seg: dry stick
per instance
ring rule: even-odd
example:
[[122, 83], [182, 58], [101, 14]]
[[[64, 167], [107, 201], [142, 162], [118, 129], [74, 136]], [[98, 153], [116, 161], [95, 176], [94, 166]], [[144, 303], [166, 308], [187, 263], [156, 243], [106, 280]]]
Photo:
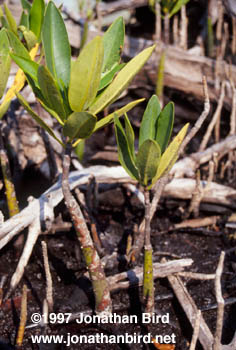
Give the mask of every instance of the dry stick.
[[232, 17], [232, 30], [233, 28], [232, 38], [231, 49], [233, 57], [236, 53], [236, 19], [233, 15]]
[[197, 341], [199, 335], [200, 323], [201, 316], [201, 312], [202, 311], [198, 310], [197, 311], [195, 322], [193, 335], [191, 340], [191, 344], [190, 345], [189, 350], [195, 350]]
[[89, 273], [95, 296], [96, 304], [96, 313], [110, 313], [112, 310], [112, 303], [109, 289], [105, 274], [99, 257], [92, 240], [84, 218], [80, 208], [70, 190], [69, 181], [69, 173], [71, 158], [71, 146], [67, 145], [63, 161], [62, 186], [62, 190], [64, 197], [66, 206], [69, 212], [77, 234]]
[[229, 37], [228, 23], [226, 21], [224, 24], [224, 32], [221, 43], [221, 58], [224, 59], [226, 47]]
[[12, 292], [16, 287], [23, 276], [24, 270], [27, 265], [32, 252], [34, 246], [40, 233], [41, 233], [41, 227], [39, 217], [37, 217], [29, 226], [27, 239], [21, 256], [16, 269], [11, 279], [10, 285], [10, 289], [8, 293], [6, 299], [7, 299]]
[[187, 50], [187, 37], [188, 21], [186, 13], [186, 7], [184, 4], [181, 8], [181, 20], [180, 37], [180, 46], [183, 50]]
[[[200, 152], [204, 151], [206, 147], [210, 137], [213, 129], [220, 118], [221, 112], [223, 105], [225, 94], [225, 86], [226, 82], [224, 80], [221, 86], [221, 90], [218, 105], [213, 117], [209, 125], [201, 143], [199, 149]], [[215, 136], [217, 140], [219, 137], [219, 133], [218, 129], [220, 124], [218, 123], [216, 128], [217, 128], [216, 134]]]
[[222, 88], [220, 94], [219, 100], [215, 114], [216, 114], [216, 118], [215, 115], [213, 116], [213, 120], [215, 116], [216, 120], [215, 118], [215, 127], [214, 131], [215, 137], [215, 141], [217, 144], [220, 140], [220, 131], [221, 113], [224, 101], [225, 93], [225, 86], [226, 82], [224, 80], [222, 83]]
[[41, 243], [42, 247], [43, 258], [44, 264], [45, 273], [46, 281], [46, 299], [50, 313], [51, 312], [53, 311], [53, 286], [51, 274], [49, 264], [48, 257], [47, 246], [46, 242], [42, 241]]
[[22, 294], [21, 305], [20, 322], [17, 334], [16, 345], [17, 349], [21, 349], [22, 347], [23, 340], [24, 336], [25, 328], [27, 320], [27, 286], [25, 285], [23, 285]]
[[214, 274], [210, 274], [196, 273], [190, 272], [186, 271], [188, 272], [181, 272], [177, 274], [182, 277], [194, 279], [201, 280], [211, 280], [215, 279], [216, 275]]
[[179, 44], [179, 19], [178, 15], [175, 15], [173, 19], [173, 42], [174, 46], [178, 46]]
[[206, 78], [207, 77], [203, 76], [203, 81], [204, 101], [204, 107], [203, 111], [197, 121], [188, 134], [183, 141], [179, 151], [179, 155], [181, 155], [183, 151], [191, 140], [195, 135], [201, 127], [203, 123], [208, 115], [210, 110], [210, 103], [209, 98], [207, 85]]
[[170, 23], [169, 14], [167, 14], [169, 13], [165, 14], [164, 19], [164, 42], [167, 47], [169, 45], [170, 37]]
[[236, 133], [236, 90], [235, 85], [232, 79], [230, 79], [232, 92], [233, 92], [232, 102], [232, 106], [230, 118], [230, 131], [229, 135], [235, 135]]
[[221, 341], [223, 324], [224, 308], [224, 300], [222, 295], [221, 284], [221, 278], [223, 270], [224, 262], [225, 252], [221, 252], [221, 253], [218, 265], [216, 272], [215, 284], [215, 288], [216, 298], [218, 306], [217, 311], [217, 317], [216, 328], [213, 346], [213, 350], [221, 350]]
[[161, 10], [160, 3], [157, 1], [155, 1], [155, 38], [156, 44], [157, 44], [161, 42]]
[[222, 37], [223, 19], [223, 15], [224, 11], [223, 9], [222, 0], [218, 0], [217, 2], [218, 10], [218, 17], [216, 30], [217, 48], [216, 53], [215, 72], [215, 89], [218, 90], [219, 90], [220, 86], [219, 69], [220, 71], [220, 61], [222, 61], [221, 46], [220, 47]]
[[[178, 276], [170, 275], [172, 276], [168, 276], [168, 280], [175, 293], [177, 298], [186, 314], [193, 328], [194, 328], [197, 311], [198, 310], [196, 305], [194, 301], [188, 292], [180, 277]], [[199, 340], [204, 350], [208, 350], [212, 349], [213, 340], [213, 336], [207, 325], [204, 320], [202, 316], [200, 319]]]

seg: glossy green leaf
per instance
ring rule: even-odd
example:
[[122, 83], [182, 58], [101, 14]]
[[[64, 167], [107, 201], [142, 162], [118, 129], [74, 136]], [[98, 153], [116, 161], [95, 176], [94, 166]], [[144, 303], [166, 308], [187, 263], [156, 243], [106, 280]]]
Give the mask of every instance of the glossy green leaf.
[[141, 184], [145, 187], [149, 186], [151, 183], [157, 172], [158, 167], [160, 162], [161, 152], [160, 148], [156, 141], [150, 139], [146, 139], [141, 145], [137, 154], [136, 160], [136, 164], [138, 168], [140, 176], [139, 180]]
[[131, 156], [135, 161], [135, 149], [134, 145], [135, 137], [133, 129], [131, 124], [127, 115], [127, 113], [124, 114], [125, 127], [125, 131], [129, 148], [131, 155]]
[[133, 78], [142, 67], [148, 59], [152, 53], [155, 47], [155, 45], [144, 50], [127, 63], [123, 69], [117, 75], [109, 86], [102, 92], [91, 106], [90, 111], [95, 114], [96, 114], [102, 110], [117, 99]]
[[121, 52], [122, 49], [124, 44], [125, 26], [123, 17], [118, 17], [112, 24], [105, 33], [103, 37], [104, 51], [104, 58], [102, 70], [104, 72], [108, 70], [109, 72], [113, 67], [113, 66], [120, 62], [120, 58]]
[[60, 117], [63, 121], [66, 117], [63, 101], [62, 97], [58, 88], [55, 80], [50, 72], [47, 68], [43, 66], [39, 66], [37, 74], [38, 82], [39, 85], [46, 102], [47, 102], [48, 107], [56, 111], [56, 112]]
[[116, 137], [118, 149], [118, 152], [119, 160], [121, 164], [128, 174], [129, 174], [131, 178], [138, 180], [139, 176], [139, 175], [135, 162], [134, 158], [133, 158], [129, 149], [128, 141], [123, 128], [117, 116], [115, 116], [114, 120]]
[[173, 127], [174, 119], [174, 106], [173, 102], [169, 102], [164, 108], [161, 112], [158, 118], [156, 124], [156, 128], [157, 132], [155, 138], [161, 149], [162, 154], [165, 150], [169, 142], [171, 135]]
[[156, 131], [156, 122], [159, 115], [161, 111], [161, 109], [159, 101], [156, 95], [153, 95], [149, 100], [149, 101], [144, 112], [143, 117], [141, 123], [139, 134], [139, 148], [145, 140], [150, 139], [154, 140], [155, 139]]
[[41, 117], [36, 114], [31, 108], [27, 102], [23, 97], [22, 95], [16, 92], [16, 95], [18, 99], [21, 104], [33, 118], [42, 128], [46, 131], [56, 140], [64, 147], [64, 145], [61, 141], [61, 140], [57, 138], [57, 137], [54, 133], [52, 129], [45, 123]]
[[23, 71], [23, 72], [31, 77], [34, 81], [37, 87], [39, 88], [38, 82], [37, 73], [39, 66], [36, 62], [30, 59], [16, 55], [12, 54], [10, 54], [12, 58], [16, 63]]
[[98, 90], [102, 90], [103, 89], [108, 85], [110, 84], [114, 77], [116, 73], [122, 69], [125, 65], [125, 63], [121, 64], [118, 64], [114, 66], [111, 70], [106, 72], [106, 73], [102, 75], [102, 77], [100, 81], [99, 88]]
[[21, 0], [21, 4], [23, 9], [28, 11], [29, 12], [31, 8], [31, 6], [32, 6], [30, 2], [26, 0]]
[[61, 88], [65, 87], [66, 89], [69, 85], [70, 77], [71, 54], [67, 31], [62, 17], [59, 11], [53, 2], [54, 1], [50, 1], [47, 6], [43, 24], [42, 29], [42, 39], [45, 55], [46, 63], [49, 70]]
[[153, 184], [162, 176], [169, 172], [176, 161], [178, 157], [178, 152], [181, 145], [187, 132], [187, 131], [189, 124], [188, 122], [180, 131], [167, 148], [161, 158], [160, 164], [158, 168], [157, 174], [153, 181]]
[[5, 2], [4, 4], [4, 8], [6, 16], [9, 26], [10, 30], [16, 34], [17, 36], [17, 25], [15, 20], [11, 12], [7, 6]]
[[9, 38], [10, 45], [12, 49], [13, 54], [15, 54], [19, 56], [23, 57], [30, 60], [31, 59], [28, 51], [27, 50], [15, 34], [9, 30], [7, 30], [8, 40]]
[[71, 79], [69, 87], [69, 102], [72, 110], [79, 112], [88, 108], [95, 98], [98, 90], [100, 81], [103, 59], [104, 52], [102, 38], [100, 37], [96, 37], [84, 47], [77, 60], [73, 64], [71, 72]]
[[115, 115], [118, 117], [122, 116], [123, 114], [127, 112], [133, 108], [138, 104], [141, 102], [142, 102], [146, 99], [142, 98], [144, 99], [139, 99], [135, 101], [129, 103], [125, 106], [119, 109], [105, 117], [100, 120], [96, 123], [96, 128], [95, 126], [94, 132], [104, 127], [113, 121]]
[[71, 141], [76, 138], [83, 139], [88, 138], [92, 133], [96, 124], [97, 119], [96, 116], [90, 113], [86, 112], [73, 112], [68, 118], [63, 128], [63, 133], [64, 135], [69, 137]]
[[41, 34], [41, 30], [44, 16], [45, 7], [44, 0], [34, 0], [31, 8], [29, 16], [30, 26], [30, 30], [36, 35], [37, 39], [40, 39]]
[[7, 35], [5, 29], [1, 29], [0, 34], [0, 98], [3, 96], [9, 76], [11, 63], [11, 58], [9, 52], [9, 43]]

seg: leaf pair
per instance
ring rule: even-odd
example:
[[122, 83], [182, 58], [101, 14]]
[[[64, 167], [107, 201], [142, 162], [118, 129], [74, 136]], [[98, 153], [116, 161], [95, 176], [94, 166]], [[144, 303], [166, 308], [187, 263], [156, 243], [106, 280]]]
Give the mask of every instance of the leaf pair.
[[139, 138], [139, 149], [136, 155], [135, 153], [134, 144], [134, 132], [126, 114], [125, 117], [125, 131], [117, 116], [115, 119], [115, 128], [118, 150], [119, 160], [124, 168], [130, 176], [140, 182], [140, 184], [147, 188], [152, 187], [157, 180], [169, 171], [174, 164], [178, 156], [178, 151], [187, 131], [188, 124], [185, 125], [174, 139], [168, 146], [172, 131], [174, 118], [174, 106], [172, 102], [170, 103], [161, 111], [160, 105], [157, 96], [153, 95], [149, 101], [144, 113], [141, 124]]
[[189, 0], [163, 0], [161, 1], [162, 7], [164, 14], [168, 14], [169, 17], [171, 17], [175, 14], [180, 10], [182, 6], [187, 4]]

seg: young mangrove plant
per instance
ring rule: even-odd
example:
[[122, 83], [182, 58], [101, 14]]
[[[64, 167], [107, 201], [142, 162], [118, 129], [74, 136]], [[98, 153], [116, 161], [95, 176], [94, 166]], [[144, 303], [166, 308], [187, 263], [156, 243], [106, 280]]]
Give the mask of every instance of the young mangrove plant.
[[[144, 50], [125, 65], [120, 63], [120, 56], [124, 41], [124, 22], [122, 18], [118, 18], [108, 29], [103, 37], [97, 36], [82, 49], [76, 60], [72, 62], [71, 54], [67, 31], [60, 12], [51, 0], [47, 6], [45, 11], [41, 34], [43, 50], [46, 64], [41, 66], [30, 58], [27, 50], [23, 50], [20, 41], [14, 40], [13, 51], [10, 55], [23, 71], [35, 95], [42, 107], [54, 117], [61, 126], [63, 136], [60, 140], [39, 115], [35, 113], [24, 98], [18, 92], [16, 94], [20, 102], [29, 113], [36, 121], [41, 126], [65, 148], [63, 164], [62, 187], [65, 203], [72, 218], [88, 269], [96, 300], [96, 312], [111, 312], [111, 303], [109, 289], [101, 262], [80, 209], [70, 190], [68, 177], [69, 173], [72, 149], [77, 146], [79, 142], [89, 137], [97, 130], [112, 122], [114, 117], [114, 112], [97, 121], [97, 114], [116, 100], [135, 75], [142, 67], [154, 50], [154, 45]], [[115, 112], [119, 117], [144, 99], [129, 103]]]
[[143, 283], [143, 300], [145, 307], [145, 311], [150, 313], [154, 311], [154, 287], [153, 280], [152, 247], [150, 237], [150, 190], [157, 180], [169, 172], [176, 161], [178, 156], [178, 151], [188, 129], [188, 123], [184, 126], [170, 144], [168, 145], [172, 132], [174, 117], [174, 105], [171, 101], [161, 110], [160, 104], [157, 96], [153, 95], [149, 101], [145, 110], [142, 120], [139, 133], [139, 145], [138, 152], [135, 152], [134, 143], [134, 132], [130, 122], [126, 114], [124, 119], [125, 125], [124, 129], [118, 117], [114, 118], [116, 138], [118, 147], [118, 152], [120, 163], [131, 177], [139, 182], [143, 186], [145, 202], [145, 235], [144, 258]]

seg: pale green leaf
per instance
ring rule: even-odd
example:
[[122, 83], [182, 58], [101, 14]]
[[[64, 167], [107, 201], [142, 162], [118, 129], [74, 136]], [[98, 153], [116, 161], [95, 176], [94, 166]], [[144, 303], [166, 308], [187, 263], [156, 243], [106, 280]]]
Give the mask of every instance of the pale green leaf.
[[45, 6], [44, 0], [34, 0], [29, 14], [30, 30], [34, 33], [38, 40], [39, 39], [40, 39], [41, 34], [41, 30], [44, 16]]
[[17, 35], [17, 25], [15, 20], [10, 10], [7, 6], [5, 2], [4, 4], [4, 8], [6, 16], [9, 26], [9, 27], [13, 33]]
[[102, 92], [91, 106], [90, 111], [95, 114], [96, 114], [115, 101], [126, 88], [130, 82], [140, 69], [141, 69], [152, 53], [155, 47], [155, 45], [144, 50], [127, 63], [123, 69], [117, 75], [109, 86]]
[[112, 113], [101, 119], [96, 123], [96, 128], [95, 126], [94, 132], [104, 127], [113, 121], [115, 115], [118, 117], [122, 116], [123, 114], [127, 112], [133, 108], [138, 104], [144, 101], [145, 99], [143, 98], [129, 103], [125, 106], [119, 109]]
[[134, 145], [135, 137], [134, 132], [128, 117], [126, 112], [124, 115], [125, 126], [125, 130], [128, 144], [131, 155], [134, 160], [135, 160], [135, 149]]
[[180, 131], [167, 148], [161, 158], [160, 164], [158, 168], [157, 174], [153, 181], [153, 184], [161, 177], [170, 171], [172, 167], [178, 158], [178, 152], [181, 145], [187, 132], [187, 131], [189, 124], [188, 122]]
[[95, 98], [98, 90], [101, 77], [101, 73], [104, 53], [102, 38], [100, 37], [96, 37], [84, 47], [77, 60], [73, 63], [71, 73], [71, 79], [69, 87], [69, 103], [72, 109], [79, 112], [88, 108]]

